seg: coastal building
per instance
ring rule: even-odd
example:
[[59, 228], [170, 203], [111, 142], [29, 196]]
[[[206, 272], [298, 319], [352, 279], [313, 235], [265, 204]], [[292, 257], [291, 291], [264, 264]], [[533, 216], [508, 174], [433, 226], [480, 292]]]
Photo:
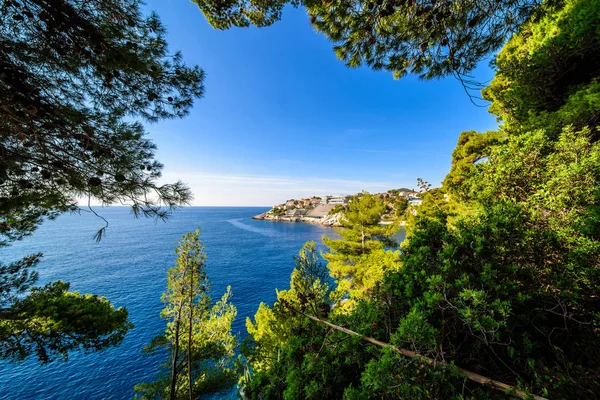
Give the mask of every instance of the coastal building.
[[326, 196], [322, 198], [320, 204], [323, 205], [347, 205], [351, 197], [352, 196]]
[[409, 204], [412, 206], [417, 206], [421, 205], [421, 204], [423, 200], [420, 198], [414, 197], [412, 197], [408, 199]]
[[403, 192], [399, 192], [397, 196], [409, 199], [407, 198], [417, 198], [419, 197], [419, 193], [418, 192], [410, 191], [407, 191]]
[[335, 205], [329, 204], [319, 204], [313, 209], [309, 211], [306, 215], [307, 218], [310, 218], [315, 220], [319, 220], [327, 216], [330, 211], [335, 207]]
[[328, 204], [339, 205], [347, 205], [351, 196], [333, 196], [329, 198], [329, 200]]

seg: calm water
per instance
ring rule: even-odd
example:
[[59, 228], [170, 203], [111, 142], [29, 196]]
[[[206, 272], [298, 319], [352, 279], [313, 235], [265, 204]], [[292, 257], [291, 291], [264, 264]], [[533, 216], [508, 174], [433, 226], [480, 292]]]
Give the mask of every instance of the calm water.
[[166, 223], [133, 219], [127, 208], [112, 207], [99, 210], [110, 224], [105, 238], [98, 245], [91, 238], [103, 222], [88, 214], [62, 216], [54, 221], [46, 222], [33, 236], [1, 251], [0, 260], [6, 262], [40, 250], [45, 255], [38, 269], [42, 283], [58, 280], [70, 281], [72, 290], [105, 296], [116, 306], [126, 306], [135, 328], [129, 332], [121, 346], [92, 354], [72, 353], [68, 363], [58, 362], [42, 367], [31, 361], [17, 365], [0, 363], [0, 399], [130, 399], [133, 395], [133, 386], [152, 377], [163, 360], [160, 356], [141, 356], [141, 348], [165, 326], [158, 316], [162, 306], [160, 297], [166, 286], [166, 272], [175, 260], [174, 249], [181, 235], [201, 226], [201, 239], [206, 246], [208, 275], [213, 283], [213, 300], [219, 299], [227, 285], [231, 285], [238, 314], [232, 329], [241, 336], [246, 335], [245, 318], [253, 315], [261, 301], [270, 304], [275, 300], [275, 288], [288, 288], [290, 274], [294, 267], [293, 258], [305, 241], [314, 240], [322, 246], [321, 235], [334, 236], [333, 229], [302, 223], [278, 223], [251, 220], [251, 216], [264, 212], [266, 208], [234, 207], [189, 207], [178, 212]]

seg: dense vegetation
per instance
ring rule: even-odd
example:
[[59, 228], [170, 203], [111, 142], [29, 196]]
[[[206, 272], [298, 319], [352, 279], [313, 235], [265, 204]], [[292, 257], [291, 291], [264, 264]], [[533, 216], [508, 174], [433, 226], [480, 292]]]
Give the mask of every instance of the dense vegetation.
[[392, 237], [397, 232], [397, 225], [379, 225], [381, 218], [387, 211], [386, 203], [378, 197], [365, 193], [354, 198], [343, 212], [342, 224], [344, 229], [336, 228], [336, 232], [342, 238], [334, 239], [323, 237], [323, 242], [331, 250], [324, 255], [329, 273], [335, 280], [336, 286], [334, 300], [344, 302], [343, 308], [351, 307], [357, 299], [362, 298], [381, 280], [386, 271], [397, 268], [398, 254], [385, 250], [386, 247], [392, 247], [396, 245]]
[[[391, 239], [394, 227], [377, 225], [388, 208], [383, 200], [365, 193], [345, 208], [341, 239], [325, 239], [327, 265], [321, 263], [315, 243], [308, 243], [299, 251], [289, 290], [279, 291], [274, 305], [261, 304], [253, 320], [246, 321], [250, 336], [241, 348], [248, 367], [240, 378], [240, 389], [251, 399], [503, 398], [509, 395], [468, 380], [458, 366], [536, 394], [558, 399], [595, 398], [600, 391], [600, 17], [600, 0], [462, 0], [443, 2], [425, 0], [375, 1], [334, 0], [323, 3], [304, 1], [313, 25], [334, 41], [336, 54], [353, 67], [362, 63], [402, 75], [412, 72], [428, 78], [452, 74], [462, 79], [482, 57], [499, 48], [510, 37], [494, 61], [496, 76], [483, 93], [501, 124], [495, 132], [463, 132], [453, 153], [452, 167], [441, 188], [432, 189], [421, 181], [425, 198], [417, 213], [408, 214], [407, 238], [398, 251]], [[168, 55], [163, 29], [156, 16], [141, 17], [137, 1], [13, 0], [0, 3], [0, 141], [0, 247], [30, 234], [44, 219], [73, 209], [78, 198], [130, 203], [136, 213], [164, 218], [169, 208], [189, 201], [190, 193], [182, 183], [157, 186], [161, 168], [140, 122], [184, 116], [202, 91], [203, 72], [182, 64], [180, 55]], [[166, 352], [168, 361], [154, 382], [137, 385], [138, 395], [151, 398], [193, 398], [232, 384], [235, 340], [229, 332], [236, 310], [229, 302], [229, 291], [214, 306], [209, 298], [203, 251], [197, 232], [184, 236], [177, 250], [177, 265], [168, 272], [168, 287], [164, 295], [166, 328], [146, 349]], [[21, 360], [32, 355], [45, 363], [74, 349], [97, 350], [120, 343], [130, 326], [125, 309], [115, 310], [106, 299], [70, 292], [68, 283], [58, 282], [35, 288], [37, 276], [32, 270], [41, 255], [34, 255], [0, 266], [0, 357]], [[286, 1], [195, 1], [215, 27], [269, 25], [279, 18]], [[368, 343], [317, 321], [324, 320], [435, 360], [437, 365]]]
[[[156, 15], [141, 16], [138, 0], [109, 0], [97, 1], [75, 0], [8, 0], [0, 2], [0, 248], [31, 234], [45, 218], [53, 218], [64, 212], [81, 210], [77, 204], [89, 204], [90, 199], [108, 204], [129, 204], [136, 215], [167, 218], [171, 209], [190, 200], [192, 194], [183, 183], [157, 184], [163, 166], [154, 159], [155, 146], [146, 137], [142, 123], [186, 116], [194, 100], [203, 94], [203, 73], [199, 68], [183, 65], [181, 54], [168, 52], [164, 28]], [[40, 253], [12, 262], [3, 259], [0, 265], [0, 357], [19, 360], [33, 355], [44, 363], [58, 357], [66, 358], [70, 349], [96, 350], [119, 344], [130, 327], [126, 309], [115, 310], [106, 299], [69, 291], [69, 284], [58, 281], [36, 289], [37, 274], [32, 270], [40, 260]], [[96, 237], [100, 239], [107, 225], [103, 224]]]
[[[428, 190], [417, 215], [409, 217], [408, 235], [395, 267], [385, 269], [367, 291], [353, 291], [353, 286], [361, 287], [363, 282], [357, 270], [381, 269], [385, 260], [364, 258], [362, 249], [373, 247], [391, 259], [394, 253], [385, 249], [385, 240], [364, 247], [353, 225], [340, 241], [326, 241], [333, 251], [324, 255], [337, 286], [321, 290], [324, 277], [303, 278], [298, 267], [292, 276], [291, 289], [280, 293], [272, 309], [263, 305], [250, 325], [253, 345], [248, 355], [253, 374], [243, 381], [249, 398], [503, 398], [502, 393], [466, 380], [454, 365], [549, 398], [595, 398], [600, 391], [600, 153], [598, 127], [600, 112], [598, 47], [600, 39], [600, 1], [568, 0], [561, 6], [523, 24], [496, 57], [496, 77], [483, 92], [502, 124], [497, 131], [461, 133], [453, 158], [452, 168], [441, 188]], [[366, 343], [303, 317], [299, 312], [310, 314], [402, 348], [409, 349], [446, 364], [434, 368], [417, 360]], [[366, 213], [360, 213], [360, 225], [379, 229]], [[324, 303], [336, 305], [331, 309], [311, 305]]]

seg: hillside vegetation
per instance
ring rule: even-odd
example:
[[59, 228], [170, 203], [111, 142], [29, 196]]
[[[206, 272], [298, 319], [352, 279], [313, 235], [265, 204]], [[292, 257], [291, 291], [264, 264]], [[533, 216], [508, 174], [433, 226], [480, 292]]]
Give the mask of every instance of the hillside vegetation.
[[[526, 22], [496, 57], [496, 77], [483, 92], [502, 125], [495, 132], [462, 132], [453, 155], [452, 168], [441, 187], [427, 191], [418, 214], [409, 218], [408, 235], [400, 253], [384, 249], [385, 237], [370, 236], [366, 247], [356, 246], [357, 236], [326, 242], [330, 249], [325, 255], [327, 266], [318, 267], [312, 244], [302, 250], [288, 290], [278, 292], [278, 301], [270, 307], [263, 304], [248, 326], [251, 337], [247, 352], [251, 373], [242, 380], [246, 395], [251, 399], [396, 398], [507, 398], [507, 394], [468, 380], [455, 365], [536, 394], [555, 399], [595, 398], [600, 391], [600, 205], [599, 89], [600, 1], [567, 0], [562, 7], [549, 9], [543, 17]], [[302, 312], [404, 349], [412, 350], [441, 363], [435, 366], [371, 344], [305, 317]], [[360, 214], [348, 236], [361, 234], [359, 227], [374, 227], [373, 220]], [[379, 281], [365, 289], [361, 284], [372, 267], [381, 272]], [[325, 277], [324, 268], [335, 278], [333, 284]]]

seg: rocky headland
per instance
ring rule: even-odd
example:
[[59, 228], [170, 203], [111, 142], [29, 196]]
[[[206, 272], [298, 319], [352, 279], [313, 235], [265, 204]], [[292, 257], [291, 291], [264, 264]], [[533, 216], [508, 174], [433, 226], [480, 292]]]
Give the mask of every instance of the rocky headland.
[[[278, 222], [302, 222], [333, 227], [343, 227], [342, 218], [344, 210], [354, 198], [362, 195], [360, 193], [355, 195], [314, 197], [297, 199], [291, 199], [274, 207], [268, 211], [252, 217], [256, 220], [264, 220]], [[387, 212], [381, 218], [380, 224], [385, 225], [397, 222], [401, 223], [398, 219], [408, 208], [410, 212], [416, 213], [415, 208], [422, 201], [417, 193], [405, 188], [373, 194], [386, 204]]]
[[274, 215], [268, 212], [267, 212], [251, 217], [256, 220], [266, 220], [278, 222], [303, 222], [321, 225], [325, 226], [338, 227], [343, 226], [340, 221], [341, 221], [342, 213], [336, 213], [332, 215], [327, 215], [319, 219], [307, 216], [296, 216], [278, 215]]

